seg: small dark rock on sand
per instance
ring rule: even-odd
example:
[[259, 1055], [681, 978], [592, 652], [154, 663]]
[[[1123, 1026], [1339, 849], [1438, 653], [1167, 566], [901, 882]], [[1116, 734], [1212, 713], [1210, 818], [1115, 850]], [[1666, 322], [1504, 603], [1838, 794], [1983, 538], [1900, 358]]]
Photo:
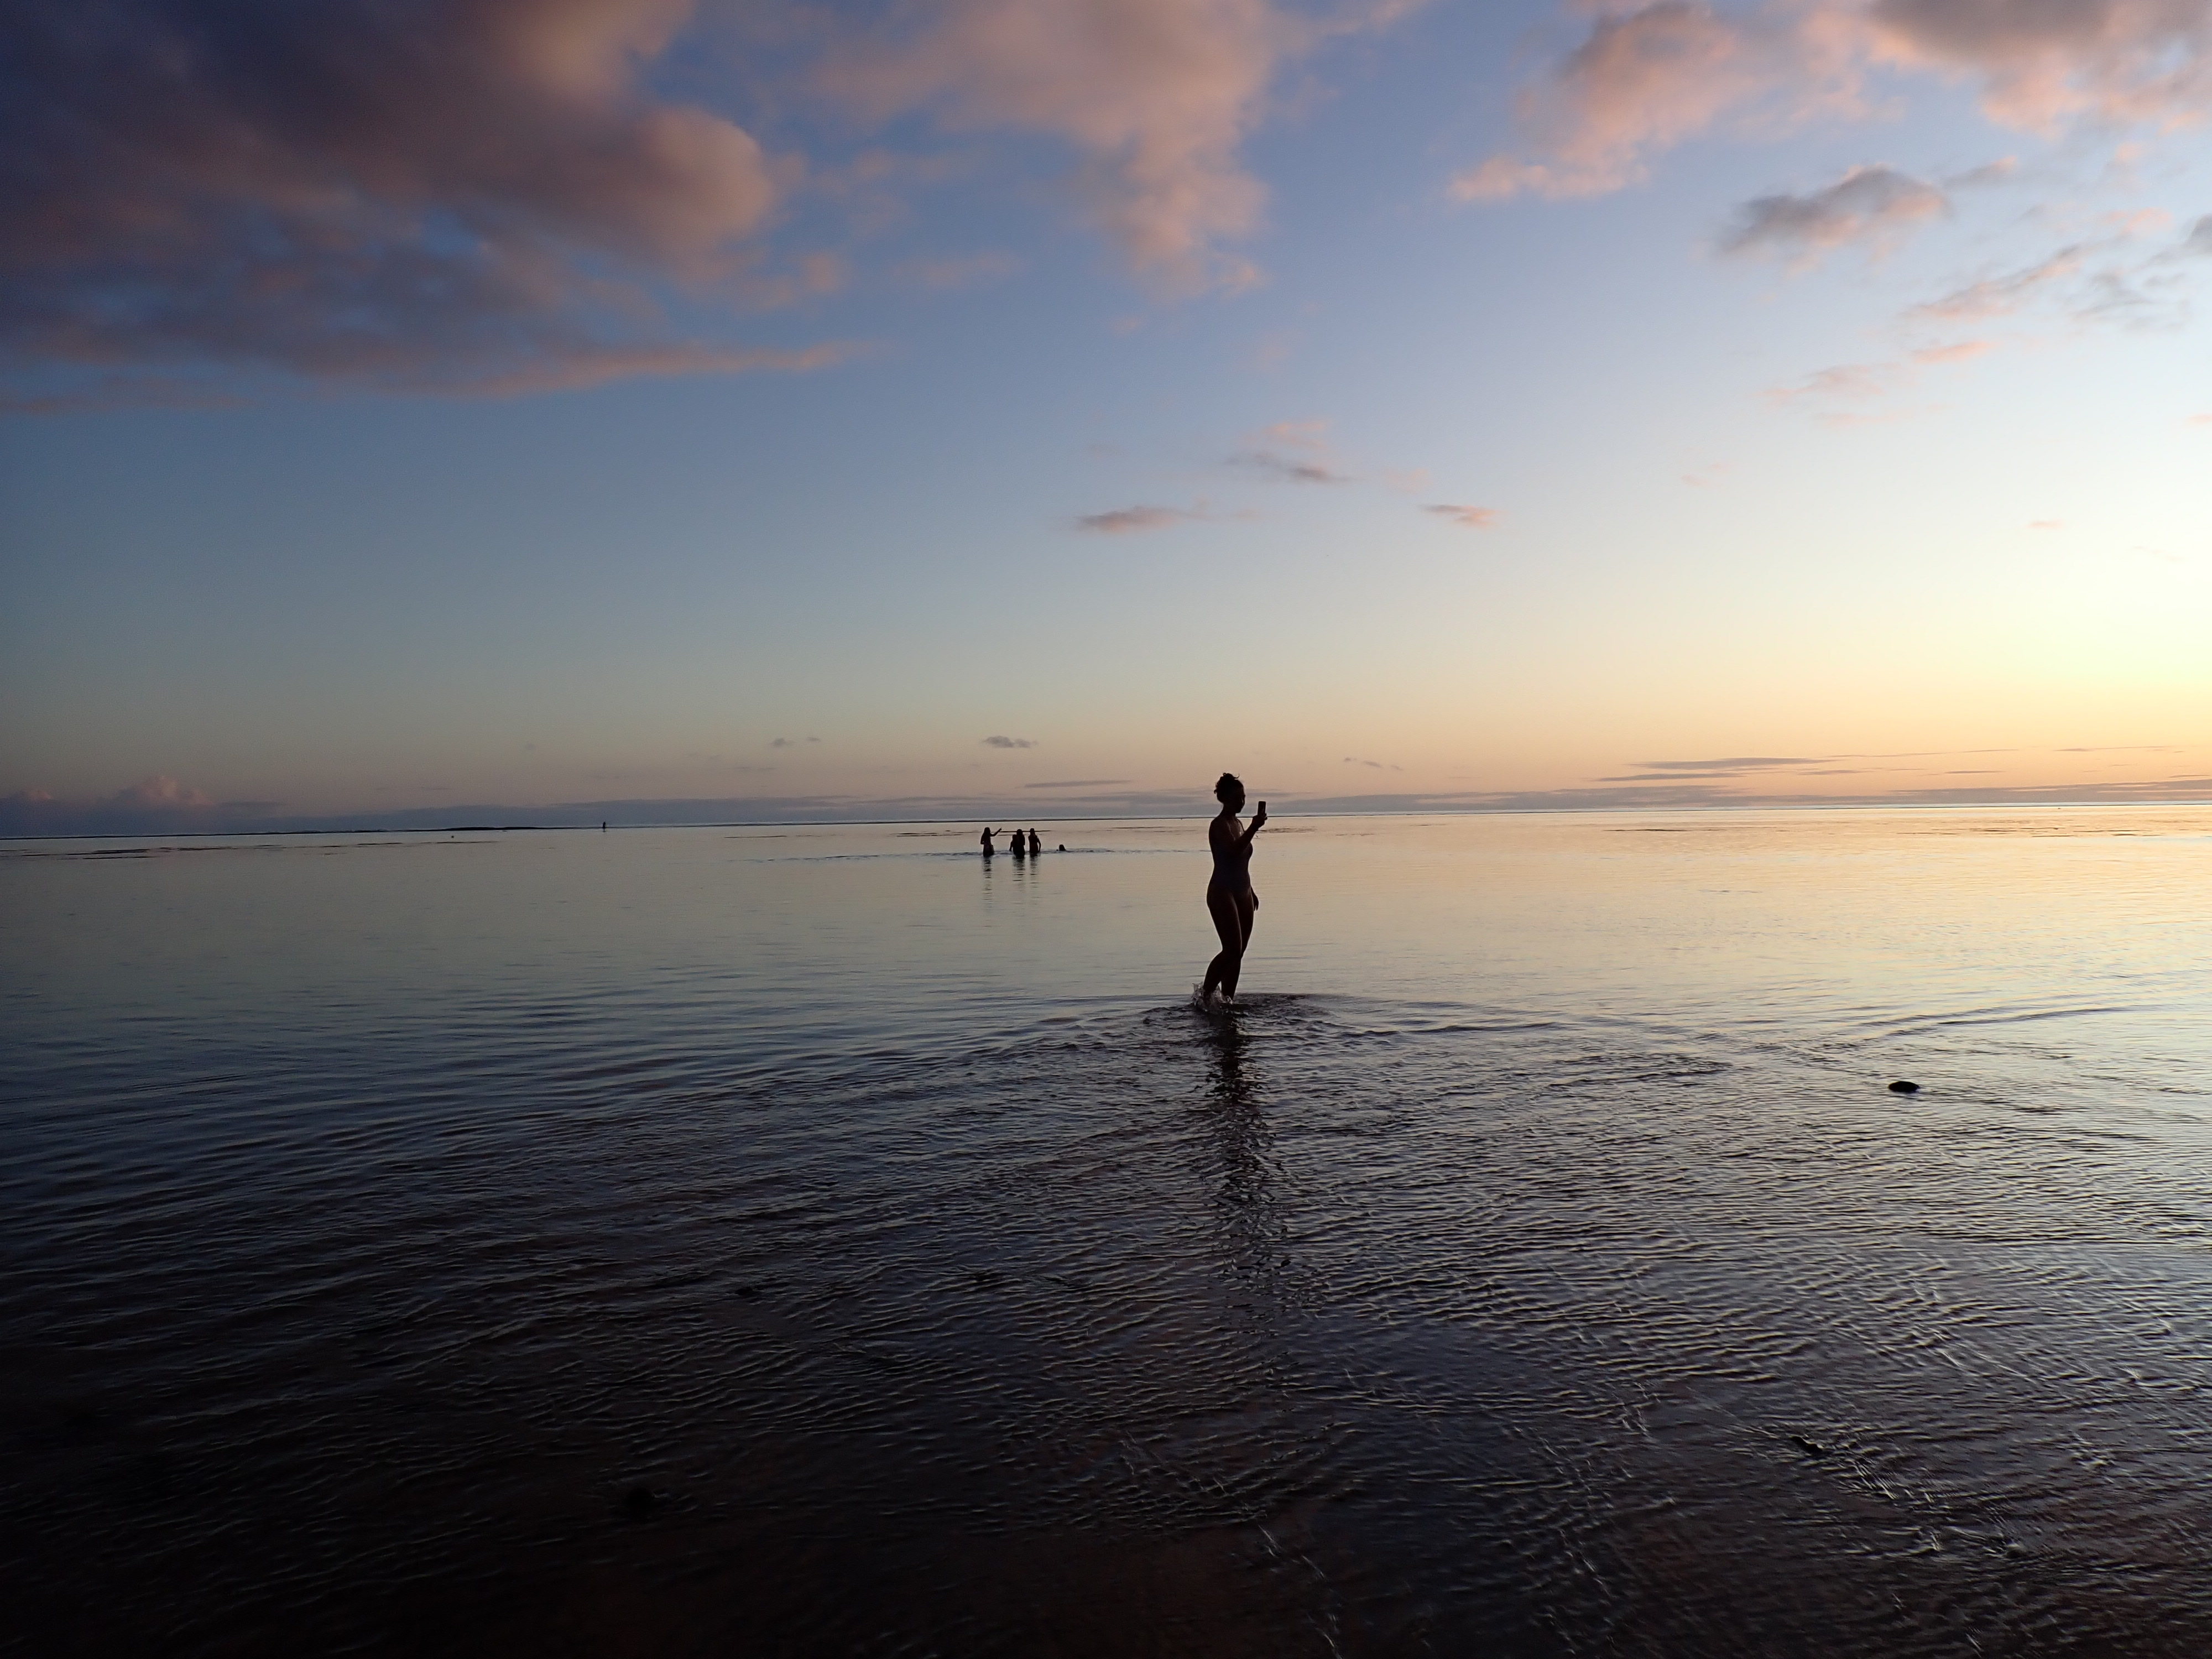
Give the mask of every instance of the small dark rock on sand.
[[1909, 1095], [1919, 1092], [1920, 1085], [1914, 1082], [1905, 1080], [1896, 1080], [1887, 1085], [1890, 1092], [1901, 1095]]

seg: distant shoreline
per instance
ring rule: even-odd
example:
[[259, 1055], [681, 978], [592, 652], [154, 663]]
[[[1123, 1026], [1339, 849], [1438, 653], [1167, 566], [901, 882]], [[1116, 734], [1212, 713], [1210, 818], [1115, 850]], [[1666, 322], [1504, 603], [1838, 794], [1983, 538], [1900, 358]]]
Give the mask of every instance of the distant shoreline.
[[[230, 840], [336, 836], [544, 834], [651, 830], [850, 829], [910, 825], [963, 825], [1019, 817], [1024, 824], [1065, 824], [1205, 820], [1212, 812], [1195, 807], [1184, 811], [1053, 815], [980, 811], [942, 815], [848, 817], [645, 818], [623, 822], [609, 817], [588, 821], [434, 823], [309, 821], [258, 826], [191, 827], [161, 825], [0, 830], [0, 842], [126, 840], [152, 836], [176, 839]], [[1419, 818], [1606, 815], [1634, 816], [1833, 811], [1959, 811], [2170, 809], [2212, 805], [2212, 795], [2164, 799], [2003, 799], [1915, 800], [1779, 799], [1725, 803], [1620, 803], [1546, 805], [1348, 808], [1333, 805], [1305, 811], [1291, 803], [1273, 814], [1278, 818]]]

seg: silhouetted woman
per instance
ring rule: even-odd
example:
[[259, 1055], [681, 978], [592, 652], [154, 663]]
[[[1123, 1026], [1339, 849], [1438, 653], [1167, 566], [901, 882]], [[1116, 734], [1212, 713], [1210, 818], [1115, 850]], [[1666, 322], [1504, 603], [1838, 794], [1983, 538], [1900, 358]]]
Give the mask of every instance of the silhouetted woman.
[[1042, 856], [1042, 844], [1032, 828], [1028, 832], [1027, 838], [1028, 852], [1031, 857]]
[[987, 826], [982, 830], [981, 839], [981, 857], [988, 860], [994, 857], [995, 849], [993, 843], [994, 830]]
[[1240, 825], [1237, 816], [1245, 804], [1245, 787], [1234, 774], [1224, 773], [1214, 791], [1224, 809], [1209, 824], [1208, 836], [1214, 869], [1205, 896], [1207, 907], [1224, 947], [1213, 958], [1197, 994], [1200, 1004], [1210, 1003], [1218, 988], [1225, 1000], [1233, 1000], [1259, 902], [1250, 883], [1249, 868], [1253, 839], [1267, 821], [1267, 804], [1261, 802], [1248, 828]]

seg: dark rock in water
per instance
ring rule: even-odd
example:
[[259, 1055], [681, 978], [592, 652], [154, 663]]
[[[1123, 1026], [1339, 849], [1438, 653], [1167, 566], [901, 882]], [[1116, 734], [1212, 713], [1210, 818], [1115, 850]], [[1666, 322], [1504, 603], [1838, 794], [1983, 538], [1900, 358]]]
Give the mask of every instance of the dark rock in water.
[[1903, 1095], [1914, 1094], [1919, 1092], [1920, 1087], [1917, 1083], [1905, 1080], [1896, 1080], [1887, 1085], [1890, 1092]]
[[1793, 1434], [1788, 1437], [1807, 1455], [1813, 1458], [1821, 1458], [1828, 1455], [1829, 1449], [1821, 1443], [1805, 1437]]
[[622, 1506], [625, 1515], [633, 1519], [641, 1519], [650, 1515], [657, 1505], [658, 1499], [649, 1488], [642, 1485], [631, 1487], [623, 1497]]

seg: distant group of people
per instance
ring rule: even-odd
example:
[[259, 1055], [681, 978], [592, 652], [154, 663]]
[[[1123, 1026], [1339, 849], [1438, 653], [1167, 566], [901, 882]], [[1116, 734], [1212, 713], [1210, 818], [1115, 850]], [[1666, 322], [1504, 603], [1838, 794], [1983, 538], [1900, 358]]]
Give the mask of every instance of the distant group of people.
[[[1008, 849], [1013, 858], [1018, 860], [1042, 854], [1043, 848], [1033, 828], [1024, 831], [1019, 830], [997, 830], [986, 827], [981, 833], [981, 856], [988, 860], [997, 854], [994, 841], [994, 835], [1006, 834], [1009, 839]], [[1064, 845], [1059, 850], [1066, 851]]]

